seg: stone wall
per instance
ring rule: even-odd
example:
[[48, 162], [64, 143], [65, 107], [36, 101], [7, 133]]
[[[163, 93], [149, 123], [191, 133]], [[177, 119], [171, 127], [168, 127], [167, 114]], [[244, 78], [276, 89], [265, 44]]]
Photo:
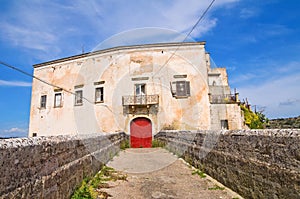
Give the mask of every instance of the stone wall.
[[119, 151], [120, 142], [128, 137], [123, 133], [113, 133], [115, 134], [80, 136], [56, 136], [44, 137], [22, 138], [0, 140], [0, 163], [1, 167], [0, 186], [0, 198], [69, 198], [75, 189], [85, 177], [94, 175], [103, 165]]
[[160, 140], [165, 141], [169, 150], [182, 157], [196, 167], [203, 170], [210, 175], [225, 185], [246, 198], [300, 198], [300, 130], [237, 130], [235, 131], [165, 131], [158, 133], [155, 137]]

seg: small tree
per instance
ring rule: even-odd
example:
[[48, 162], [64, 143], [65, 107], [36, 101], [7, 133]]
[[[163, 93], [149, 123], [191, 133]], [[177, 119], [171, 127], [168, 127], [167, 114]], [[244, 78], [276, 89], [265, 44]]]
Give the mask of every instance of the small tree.
[[261, 112], [257, 112], [255, 113], [253, 112], [244, 105], [241, 105], [241, 109], [244, 113], [244, 117], [246, 125], [250, 128], [253, 129], [261, 129], [265, 128], [265, 126], [268, 122], [268, 118]]

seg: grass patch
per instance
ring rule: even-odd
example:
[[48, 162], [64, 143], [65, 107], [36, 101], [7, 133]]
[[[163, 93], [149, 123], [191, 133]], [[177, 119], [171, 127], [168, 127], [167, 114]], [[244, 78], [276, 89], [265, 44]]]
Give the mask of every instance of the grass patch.
[[97, 197], [97, 193], [89, 184], [89, 180], [91, 179], [85, 178], [82, 182], [79, 188], [77, 188], [71, 197], [71, 199], [93, 199]]
[[196, 175], [196, 174], [202, 178], [205, 178], [206, 176], [206, 174], [202, 171], [198, 169], [194, 170], [192, 173], [192, 175]]
[[101, 190], [101, 188], [109, 188], [109, 184], [107, 183], [108, 181], [127, 180], [127, 175], [122, 174], [119, 172], [110, 167], [105, 166], [92, 178], [85, 178], [82, 182], [79, 188], [77, 188], [71, 198], [72, 199], [91, 199], [102, 198], [106, 199], [106, 198], [110, 197], [110, 195], [104, 191]]
[[124, 140], [123, 139], [120, 143], [120, 149], [122, 150], [126, 150], [124, 149], [130, 148], [130, 144], [128, 139]]
[[152, 140], [152, 148], [160, 147], [164, 148], [162, 147], [165, 147], [166, 143], [165, 145], [165, 142], [162, 141], [157, 139], [153, 139], [155, 140]]
[[226, 187], [221, 187], [217, 185], [216, 185], [213, 187], [208, 188], [208, 190], [224, 190], [225, 188]]
[[176, 120], [174, 120], [171, 124], [167, 124], [167, 123], [163, 125], [162, 130], [176, 130], [180, 129], [180, 123], [181, 125], [180, 121]]
[[185, 161], [186, 162], [190, 165], [193, 165], [193, 158], [192, 157], [188, 155], [185, 155], [180, 157], [183, 158]]

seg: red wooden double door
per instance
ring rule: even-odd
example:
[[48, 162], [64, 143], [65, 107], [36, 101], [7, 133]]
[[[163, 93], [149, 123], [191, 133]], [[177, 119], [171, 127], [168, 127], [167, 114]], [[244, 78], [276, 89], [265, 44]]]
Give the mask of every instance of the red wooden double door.
[[130, 128], [130, 143], [132, 148], [150, 148], [152, 145], [152, 125], [150, 120], [146, 118], [140, 117], [141, 118], [136, 118], [131, 121]]

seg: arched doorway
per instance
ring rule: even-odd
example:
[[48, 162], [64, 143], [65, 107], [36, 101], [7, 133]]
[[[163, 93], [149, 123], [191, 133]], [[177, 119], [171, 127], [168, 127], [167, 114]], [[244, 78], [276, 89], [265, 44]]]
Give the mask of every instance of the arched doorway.
[[152, 125], [150, 120], [146, 118], [140, 117], [141, 118], [136, 118], [131, 121], [130, 126], [130, 143], [132, 148], [150, 148], [152, 145]]

